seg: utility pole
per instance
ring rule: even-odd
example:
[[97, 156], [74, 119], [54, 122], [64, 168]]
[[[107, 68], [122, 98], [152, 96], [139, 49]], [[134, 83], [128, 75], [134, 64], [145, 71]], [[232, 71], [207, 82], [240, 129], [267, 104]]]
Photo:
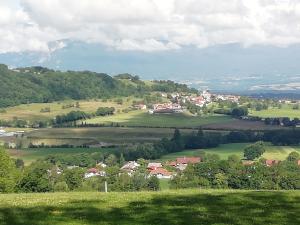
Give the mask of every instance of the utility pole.
[[108, 191], [107, 185], [107, 181], [105, 181], [105, 193], [109, 192]]

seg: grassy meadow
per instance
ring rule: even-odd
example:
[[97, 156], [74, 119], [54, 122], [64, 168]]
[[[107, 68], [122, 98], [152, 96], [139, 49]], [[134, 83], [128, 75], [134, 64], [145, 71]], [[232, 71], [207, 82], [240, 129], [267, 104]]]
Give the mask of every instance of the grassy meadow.
[[[224, 144], [219, 146], [215, 148], [208, 149], [188, 150], [180, 152], [174, 153], [169, 154], [162, 157], [163, 160], [172, 160], [178, 158], [176, 157], [191, 156], [199, 156], [204, 152], [210, 154], [214, 154], [218, 155], [221, 159], [226, 159], [231, 155], [238, 155], [242, 160], [243, 156], [243, 149], [249, 144], [245, 143], [235, 143], [233, 144]], [[266, 151], [263, 155], [262, 157], [267, 159], [282, 160], [286, 159], [286, 158], [290, 152], [294, 151], [298, 151], [300, 154], [300, 146], [276, 146], [266, 144]]]
[[[80, 110], [86, 112], [91, 113], [96, 111], [100, 107], [114, 107], [118, 111], [127, 108], [131, 105], [133, 100], [138, 100], [131, 98], [122, 98], [123, 102], [122, 105], [115, 103], [113, 98], [107, 101], [97, 100], [82, 100], [78, 101], [74, 100], [69, 100], [57, 102], [49, 103], [40, 103], [24, 104], [12, 107], [5, 108], [6, 113], [0, 113], [0, 120], [11, 120], [15, 118], [31, 121], [48, 120], [53, 118], [57, 115], [66, 114], [72, 111]], [[80, 108], [72, 107], [63, 109], [63, 105], [74, 104], [74, 106], [76, 102], [80, 102], [79, 103]], [[48, 107], [50, 108], [50, 112], [46, 112], [44, 113], [40, 110]]]
[[250, 115], [253, 116], [258, 116], [263, 118], [270, 117], [288, 117], [292, 119], [295, 118], [300, 118], [300, 109], [293, 109], [293, 104], [284, 104], [283, 103], [282, 108], [269, 108], [266, 110], [257, 111], [253, 110], [250, 111]]
[[162, 225], [178, 225], [187, 224], [191, 225], [226, 224], [246, 225], [261, 224], [284, 225], [282, 224], [296, 225], [300, 223], [299, 215], [300, 211], [300, 191], [246, 191], [224, 190], [178, 190], [176, 191], [148, 192], [120, 193], [98, 193], [94, 192], [84, 193], [57, 193], [35, 194], [6, 194], [0, 195], [0, 225], [98, 225], [137, 225], [141, 224]]

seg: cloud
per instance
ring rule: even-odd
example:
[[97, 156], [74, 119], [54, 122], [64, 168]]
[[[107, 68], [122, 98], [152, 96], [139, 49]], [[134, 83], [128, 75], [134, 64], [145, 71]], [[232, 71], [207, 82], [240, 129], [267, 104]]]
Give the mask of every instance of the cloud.
[[0, 4], [0, 33], [1, 37], [0, 52], [23, 51], [51, 51], [49, 43], [65, 39], [78, 40], [86, 42], [100, 43], [119, 50], [151, 51], [160, 51], [177, 49], [187, 46], [193, 46], [201, 48], [218, 44], [239, 43], [245, 46], [257, 44], [281, 46], [286, 46], [300, 42], [300, 2], [296, 0], [208, 0], [117, 0], [42, 0], [22, 0], [19, 8], [13, 8], [8, 5]]

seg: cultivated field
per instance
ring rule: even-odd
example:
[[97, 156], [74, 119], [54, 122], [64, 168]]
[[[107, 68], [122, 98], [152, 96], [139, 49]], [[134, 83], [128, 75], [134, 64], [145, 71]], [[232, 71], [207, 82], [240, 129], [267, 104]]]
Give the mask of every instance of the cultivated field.
[[221, 115], [194, 116], [188, 113], [172, 114], [157, 114], [151, 115], [145, 111], [132, 111], [128, 113], [117, 114], [112, 116], [94, 118], [86, 121], [89, 124], [96, 124], [94, 123], [102, 124], [106, 124], [117, 123], [121, 125], [128, 126], [153, 127], [185, 127], [194, 128], [205, 125], [210, 124], [215, 124], [219, 123], [230, 122], [234, 119], [230, 118], [232, 117]]
[[[70, 144], [74, 143], [76, 140], [84, 143], [103, 142], [118, 144], [129, 143], [147, 142], [151, 142], [159, 140], [164, 137], [170, 137], [174, 134], [174, 129], [168, 128], [140, 128], [118, 127], [100, 127], [98, 128], [59, 128], [39, 129], [31, 132], [26, 135], [27, 140], [38, 143], [44, 142], [46, 144], [58, 144], [59, 141], [64, 141]], [[180, 130], [184, 133], [188, 133], [193, 132], [190, 130]]]
[[0, 225], [7, 225], [97, 225], [138, 225], [142, 224], [161, 225], [179, 225], [186, 224], [193, 225], [226, 224], [246, 225], [261, 224], [284, 225], [282, 224], [297, 225], [300, 223], [299, 215], [300, 211], [300, 191], [244, 191], [222, 190], [177, 190], [179, 191], [147, 192], [121, 193], [60, 193], [38, 194], [8, 194], [0, 196]]
[[293, 105], [291, 104], [283, 104], [282, 108], [270, 108], [266, 110], [256, 111], [254, 110], [250, 111], [250, 115], [255, 116], [264, 117], [262, 118], [271, 117], [290, 117], [291, 119], [296, 118], [300, 118], [300, 109], [293, 109]]
[[[245, 143], [236, 143], [234, 144], [228, 144], [220, 145], [219, 147], [215, 148], [208, 149], [188, 150], [180, 152], [174, 153], [169, 154], [162, 157], [162, 159], [167, 160], [169, 160], [174, 159], [178, 157], [189, 156], [198, 156], [202, 155], [203, 152], [210, 154], [217, 154], [222, 159], [226, 159], [231, 155], [238, 155], [242, 160], [243, 156], [243, 149], [249, 144]], [[285, 160], [289, 153], [293, 151], [298, 151], [300, 154], [300, 146], [279, 146], [267, 145], [266, 147], [266, 151], [263, 155], [262, 157], [268, 159]]]

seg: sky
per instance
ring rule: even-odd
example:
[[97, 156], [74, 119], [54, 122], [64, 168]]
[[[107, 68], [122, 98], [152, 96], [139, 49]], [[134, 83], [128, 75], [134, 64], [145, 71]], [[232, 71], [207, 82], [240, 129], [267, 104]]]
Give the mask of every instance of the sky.
[[[28, 65], [43, 65], [66, 69], [87, 69], [111, 73], [123, 71], [127, 72], [138, 73], [142, 76], [175, 76], [183, 79], [186, 73], [188, 77], [219, 76], [232, 75], [239, 76], [261, 74], [268, 76], [280, 74], [297, 75], [300, 66], [295, 65], [295, 58], [300, 55], [292, 49], [299, 49], [300, 41], [300, 0], [164, 0], [11, 0], [0, 0], [0, 60], [13, 66]], [[241, 65], [236, 65], [237, 59]], [[102, 65], [103, 60], [106, 64]], [[142, 64], [145, 64], [144, 70]]]

